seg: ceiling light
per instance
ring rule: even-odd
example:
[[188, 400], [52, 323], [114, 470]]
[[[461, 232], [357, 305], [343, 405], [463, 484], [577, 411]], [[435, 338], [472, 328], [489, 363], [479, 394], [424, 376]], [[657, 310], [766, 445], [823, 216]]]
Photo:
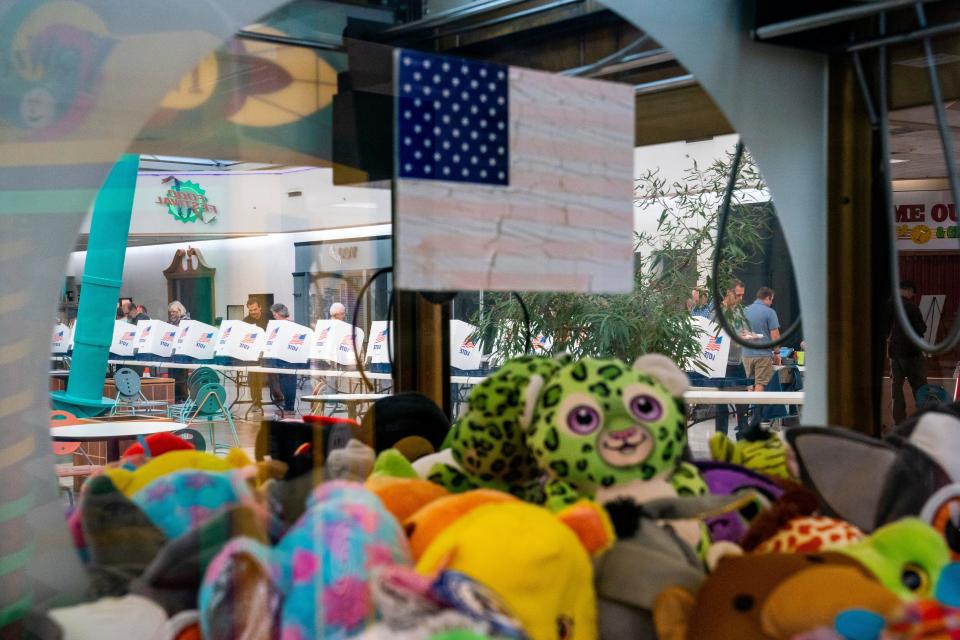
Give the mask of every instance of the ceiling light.
[[909, 162], [909, 159], [890, 158], [890, 163], [893, 164]]

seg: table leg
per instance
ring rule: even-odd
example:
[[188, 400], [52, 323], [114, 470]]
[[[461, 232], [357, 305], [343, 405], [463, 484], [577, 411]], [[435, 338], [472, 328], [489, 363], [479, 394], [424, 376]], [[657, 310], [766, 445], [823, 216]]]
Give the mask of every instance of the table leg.
[[352, 420], [356, 421], [357, 417], [357, 409], [359, 403], [351, 402], [347, 402], [347, 409], [348, 417]]
[[107, 462], [112, 462], [120, 459], [119, 444], [119, 439], [111, 438], [106, 441], [106, 452]]

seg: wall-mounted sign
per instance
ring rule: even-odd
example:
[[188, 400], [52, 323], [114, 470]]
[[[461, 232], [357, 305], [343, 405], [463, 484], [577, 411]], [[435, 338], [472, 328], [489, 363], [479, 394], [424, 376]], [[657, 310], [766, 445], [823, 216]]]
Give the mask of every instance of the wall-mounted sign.
[[893, 197], [896, 214], [896, 222], [895, 231], [898, 249], [904, 251], [947, 250], [960, 250], [960, 242], [958, 230], [956, 206], [949, 191], [916, 191], [912, 192], [894, 192]]
[[156, 204], [166, 207], [167, 213], [184, 224], [198, 221], [207, 224], [212, 223], [218, 215], [218, 209], [214, 204], [210, 203], [205, 191], [197, 183], [190, 181], [182, 181], [172, 175], [160, 181], [162, 185], [168, 185], [166, 192], [157, 197]]

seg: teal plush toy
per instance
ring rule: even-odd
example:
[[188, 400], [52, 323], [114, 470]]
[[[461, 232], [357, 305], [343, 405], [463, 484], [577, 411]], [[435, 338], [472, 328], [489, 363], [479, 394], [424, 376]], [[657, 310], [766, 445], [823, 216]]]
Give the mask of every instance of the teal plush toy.
[[688, 384], [687, 376], [667, 357], [651, 353], [638, 359], [632, 368], [619, 361], [587, 358], [576, 361], [526, 356], [512, 360], [472, 392], [469, 410], [455, 426], [450, 445], [460, 471], [440, 465], [431, 470], [430, 478], [454, 492], [479, 487], [502, 489], [557, 510], [583, 497], [611, 499], [628, 496], [641, 501], [669, 496], [706, 494], [706, 486], [695, 467], [682, 460], [686, 447], [685, 416], [681, 396]]

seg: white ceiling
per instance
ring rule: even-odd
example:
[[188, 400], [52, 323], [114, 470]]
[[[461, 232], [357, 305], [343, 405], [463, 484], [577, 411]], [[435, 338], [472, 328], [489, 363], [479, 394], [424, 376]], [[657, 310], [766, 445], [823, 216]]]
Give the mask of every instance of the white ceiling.
[[[891, 159], [907, 160], [892, 165], [892, 176], [894, 180], [940, 178], [946, 176], [943, 153], [934, 112], [930, 106], [890, 111], [891, 151]], [[952, 136], [956, 160], [960, 163], [960, 101], [947, 102], [946, 114]]]

